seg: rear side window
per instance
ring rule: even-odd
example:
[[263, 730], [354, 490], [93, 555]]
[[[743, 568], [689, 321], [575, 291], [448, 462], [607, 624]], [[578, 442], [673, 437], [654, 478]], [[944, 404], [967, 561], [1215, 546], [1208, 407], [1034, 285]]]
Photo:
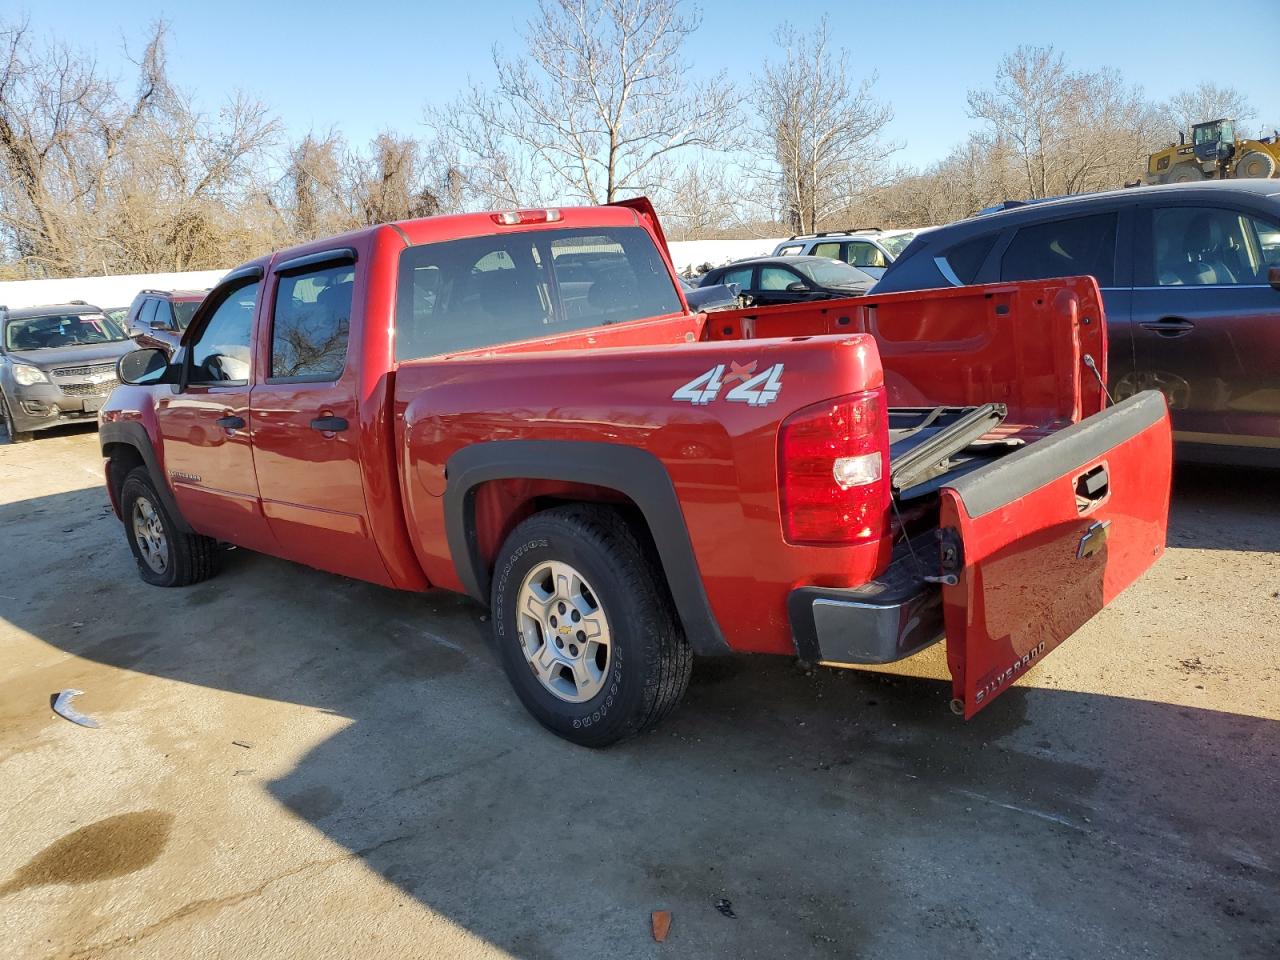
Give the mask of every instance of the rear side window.
[[137, 324], [145, 329], [150, 329], [153, 322], [156, 318], [158, 301], [153, 298], [147, 298], [140, 309]]
[[971, 284], [977, 279], [980, 268], [994, 245], [997, 235], [992, 233], [966, 241], [950, 249], [946, 254], [946, 260], [958, 280], [963, 284]]
[[719, 283], [724, 284], [737, 284], [743, 289], [749, 289], [751, 286], [753, 267], [744, 267], [727, 270], [720, 279]]
[[816, 244], [811, 252], [811, 255], [836, 259], [840, 259], [840, 244], [837, 242], [824, 242]]
[[396, 359], [402, 361], [554, 335], [595, 326], [678, 313], [683, 309], [669, 272], [648, 232], [635, 227], [527, 231], [413, 246], [401, 253], [397, 292]]
[[1086, 275], [1093, 276], [1101, 288], [1114, 285], [1114, 270], [1117, 215], [1112, 213], [1037, 224], [1018, 229], [1001, 261], [1001, 280], [1032, 280]]
[[872, 243], [864, 242], [853, 242], [848, 244], [848, 251], [847, 262], [858, 267], [866, 266], [880, 268], [886, 267], [887, 265], [883, 252]]
[[775, 255], [782, 256], [786, 256], [797, 255], [801, 253], [803, 249], [803, 244], [791, 244], [779, 248]]
[[761, 269], [760, 289], [764, 291], [786, 291], [790, 285], [802, 282], [800, 277], [789, 270], [779, 267], [766, 266]]
[[271, 343], [271, 379], [335, 380], [340, 376], [345, 364], [354, 286], [354, 268], [348, 264], [280, 277], [276, 288]]

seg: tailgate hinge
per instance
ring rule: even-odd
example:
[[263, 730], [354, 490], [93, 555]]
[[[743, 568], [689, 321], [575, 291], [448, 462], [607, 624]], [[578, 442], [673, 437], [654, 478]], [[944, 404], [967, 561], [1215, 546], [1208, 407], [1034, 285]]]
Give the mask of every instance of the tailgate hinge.
[[939, 576], [924, 576], [925, 582], [954, 586], [958, 584], [958, 575], [963, 566], [963, 555], [961, 539], [957, 531], [951, 528], [937, 530], [935, 535], [939, 545]]

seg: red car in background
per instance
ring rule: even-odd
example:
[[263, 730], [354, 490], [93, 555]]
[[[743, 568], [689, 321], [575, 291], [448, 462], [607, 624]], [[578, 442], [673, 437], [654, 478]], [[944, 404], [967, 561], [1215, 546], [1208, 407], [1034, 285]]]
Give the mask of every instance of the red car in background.
[[177, 349], [181, 339], [197, 308], [209, 291], [168, 291], [150, 289], [139, 292], [129, 308], [124, 323], [126, 330], [140, 347], [163, 349], [170, 357]]

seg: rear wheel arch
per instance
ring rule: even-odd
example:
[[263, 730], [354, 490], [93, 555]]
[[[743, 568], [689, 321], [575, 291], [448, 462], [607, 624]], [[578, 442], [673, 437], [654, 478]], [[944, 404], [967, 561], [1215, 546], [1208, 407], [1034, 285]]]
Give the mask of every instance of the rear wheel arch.
[[[592, 441], [537, 441], [515, 440], [486, 442], [463, 448], [449, 458], [444, 503], [446, 534], [455, 569], [467, 593], [484, 604], [489, 600], [494, 552], [517, 523], [542, 510], [579, 501], [612, 505], [628, 520], [644, 544], [651, 544], [692, 650], [703, 656], [731, 653], [709, 604], [675, 489], [663, 464], [653, 455], [636, 447]], [[478, 512], [477, 504], [493, 481], [522, 480], [539, 495], [521, 499], [509, 515], [496, 517]]]

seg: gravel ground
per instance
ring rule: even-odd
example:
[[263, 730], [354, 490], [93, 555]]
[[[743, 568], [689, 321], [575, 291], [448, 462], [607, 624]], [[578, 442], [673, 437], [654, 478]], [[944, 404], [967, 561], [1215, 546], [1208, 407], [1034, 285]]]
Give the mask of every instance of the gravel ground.
[[[66, 432], [0, 450], [0, 957], [765, 957], [1280, 957], [1280, 639], [1280, 475], [1200, 469], [1179, 472], [1168, 553], [1148, 575], [973, 722], [950, 716], [943, 660], [934, 650], [892, 672], [805, 670], [782, 658], [739, 658], [699, 663], [685, 703], [656, 733], [603, 752], [574, 748], [537, 728], [513, 697], [487, 645], [483, 610], [448, 594], [404, 595], [235, 550], [214, 581], [170, 592], [142, 585], [105, 499], [94, 432]], [[101, 729], [82, 729], [50, 713], [50, 694], [72, 686]], [[669, 940], [653, 943], [648, 919], [655, 908], [673, 913]]]

